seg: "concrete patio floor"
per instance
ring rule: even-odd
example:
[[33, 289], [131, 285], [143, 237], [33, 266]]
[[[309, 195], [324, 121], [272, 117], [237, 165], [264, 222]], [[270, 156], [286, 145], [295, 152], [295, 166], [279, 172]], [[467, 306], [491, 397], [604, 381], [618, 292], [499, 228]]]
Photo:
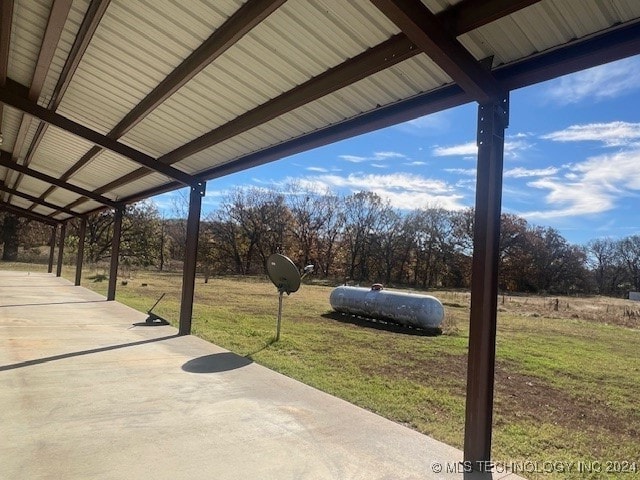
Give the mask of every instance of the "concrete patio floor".
[[[194, 336], [179, 336], [172, 326], [144, 326], [146, 315], [54, 276], [41, 273], [0, 271], [0, 453], [0, 477], [10, 479], [209, 479], [213, 480], [248, 479], [462, 479], [463, 473], [445, 473], [463, 458], [458, 450], [263, 367]], [[492, 474], [481, 478], [521, 478], [511, 474]]]

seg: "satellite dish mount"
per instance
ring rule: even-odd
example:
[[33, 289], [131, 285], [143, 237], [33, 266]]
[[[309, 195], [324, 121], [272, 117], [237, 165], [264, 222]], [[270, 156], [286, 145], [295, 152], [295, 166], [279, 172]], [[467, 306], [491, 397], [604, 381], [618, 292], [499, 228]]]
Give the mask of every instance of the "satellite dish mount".
[[274, 253], [268, 258], [266, 267], [269, 278], [278, 290], [279, 296], [278, 313], [277, 320], [275, 341], [279, 341], [280, 337], [282, 310], [282, 301], [284, 292], [288, 295], [297, 291], [300, 286], [301, 278], [313, 269], [313, 265], [305, 266], [305, 274], [301, 277], [297, 266], [287, 257], [278, 253]]

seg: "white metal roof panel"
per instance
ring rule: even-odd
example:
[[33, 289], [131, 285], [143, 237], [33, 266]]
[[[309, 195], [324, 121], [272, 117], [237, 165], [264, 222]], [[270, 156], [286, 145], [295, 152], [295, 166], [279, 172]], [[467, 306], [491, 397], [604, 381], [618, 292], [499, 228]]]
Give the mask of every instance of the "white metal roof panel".
[[68, 15], [49, 69], [39, 98], [39, 103], [47, 107], [73, 44], [89, 4], [89, 0], [74, 0]]
[[104, 206], [100, 203], [92, 200], [89, 200], [79, 206], [73, 208], [74, 211], [77, 211], [81, 213], [85, 213], [93, 211], [102, 207]]
[[36, 197], [40, 196], [43, 193], [50, 187], [50, 184], [28, 176], [23, 176], [22, 180], [20, 184], [20, 191], [29, 195]]
[[78, 195], [65, 189], [57, 188], [47, 197], [47, 201], [48, 201], [54, 204], [59, 205], [65, 206], [70, 204], [75, 201], [78, 197]]
[[81, 138], [54, 127], [49, 126], [46, 131], [41, 141], [38, 149], [31, 162], [30, 167], [43, 173], [57, 178], [71, 168], [93, 145], [89, 142]]
[[8, 76], [26, 86], [30, 86], [34, 72], [49, 14], [51, 1], [45, 0], [34, 0], [26, 2], [15, 2], [13, 12], [13, 27], [11, 31], [11, 40], [8, 67]]
[[[30, 208], [32, 204], [33, 203], [21, 197], [15, 196], [13, 196], [12, 199], [11, 204], [19, 208], [26, 209]], [[47, 214], [52, 212], [52, 210], [51, 209], [47, 209]], [[36, 208], [41, 208], [43, 209], [47, 207], [40, 207], [40, 206]]]
[[[311, 2], [307, 0], [291, 0], [281, 7], [160, 106], [124, 137], [124, 141], [140, 149], [162, 155], [289, 90], [330, 68], [360, 53], [363, 49], [378, 45], [398, 30], [388, 19], [369, 26], [362, 39], [353, 34], [353, 24], [368, 24], [364, 6], [369, 6], [368, 1], [348, 2]], [[277, 34], [294, 28], [302, 31], [283, 37]]]
[[31, 143], [34, 137], [40, 122], [28, 115], [24, 115], [21, 121], [25, 126], [26, 130], [25, 138], [21, 148], [17, 155], [18, 159], [23, 159], [27, 154]]
[[[121, 141], [155, 157], [161, 156], [277, 97], [399, 33], [399, 29], [368, 0], [289, 0], [135, 126]], [[243, 4], [241, 0], [204, 0], [185, 2], [181, 0], [112, 0], [63, 98], [58, 112], [105, 135]], [[175, 166], [192, 175], [340, 122], [451, 83], [451, 79], [423, 53], [399, 64], [258, 125], [178, 162]], [[507, 64], [640, 18], [640, 3], [636, 0], [545, 0], [458, 37], [476, 60], [494, 56], [494, 65]], [[29, 87], [52, 2], [47, 0], [15, 0], [8, 77]], [[30, 167], [58, 178], [91, 148], [91, 143], [50, 127], [34, 156]], [[140, 169], [138, 164], [110, 152], [103, 152], [69, 179], [71, 183], [94, 191]], [[39, 104], [47, 105], [90, 0], [74, 0], [47, 76]], [[105, 193], [110, 198], [124, 198], [164, 185], [171, 180], [156, 172]], [[6, 138], [2, 149], [10, 152], [23, 114], [6, 107], [2, 127]], [[435, 14], [455, 4], [459, 0], [421, 0]], [[78, 195], [58, 189], [47, 198], [69, 205]], [[27, 154], [38, 122], [32, 121], [20, 157]], [[34, 192], [43, 192], [43, 183], [27, 179], [21, 188]], [[93, 200], [78, 207], [83, 210], [97, 204]]]
[[632, 0], [623, 0], [619, 2], [605, 2], [598, 0], [545, 0], [488, 24], [460, 37], [459, 41], [479, 60], [494, 54], [494, 66], [509, 63], [531, 55], [586, 36], [617, 24], [640, 17], [640, 2]]
[[23, 114], [19, 111], [5, 105], [3, 109], [2, 126], [3, 140], [2, 149], [6, 151], [12, 151], [14, 147], [16, 136], [17, 136]]
[[[21, 122], [25, 122], [26, 128], [25, 140], [22, 144], [22, 147], [18, 153], [18, 159], [20, 159], [20, 163], [23, 163], [22, 159], [23, 159], [27, 152], [34, 136], [39, 122], [26, 115], [22, 115], [21, 112], [17, 112], [13, 110], [16, 114], [14, 118], [15, 122], [13, 125], [17, 136]], [[6, 184], [13, 187], [15, 179], [19, 176], [14, 172], [9, 172], [6, 178]], [[12, 136], [12, 151], [15, 147], [15, 136]], [[10, 108], [5, 108], [4, 111], [13, 109]]]
[[79, 66], [60, 107], [59, 112], [104, 133], [110, 130], [165, 77], [211, 34], [237, 7], [236, 2], [217, 1], [212, 5], [203, 3], [170, 1], [154, 2], [132, 2], [125, 0], [112, 0]]
[[162, 174], [152, 173], [140, 179], [113, 190], [113, 195], [117, 198], [125, 198], [136, 194], [140, 192], [166, 184], [168, 180]]
[[418, 55], [395, 66], [297, 109], [251, 130], [207, 149], [177, 164], [182, 169], [193, 174], [261, 149], [280, 143], [283, 138], [293, 138], [343, 120], [354, 117], [379, 105], [386, 105], [441, 86], [452, 80], [425, 55]]
[[78, 171], [72, 178], [73, 183], [85, 189], [94, 190], [138, 169], [140, 165], [128, 159], [110, 151], [102, 150], [93, 160]]

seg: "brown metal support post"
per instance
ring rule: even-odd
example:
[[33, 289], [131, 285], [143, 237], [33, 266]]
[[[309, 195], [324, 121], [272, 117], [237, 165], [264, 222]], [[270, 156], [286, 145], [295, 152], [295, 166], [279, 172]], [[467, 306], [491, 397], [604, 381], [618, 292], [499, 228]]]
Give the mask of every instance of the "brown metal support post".
[[498, 269], [503, 166], [504, 142], [504, 130], [508, 126], [509, 110], [509, 98], [506, 92], [503, 97], [479, 105], [478, 116], [478, 151], [472, 282], [465, 425], [464, 455], [465, 467], [478, 471], [490, 472], [494, 380], [498, 289]]
[[75, 285], [78, 286], [81, 284], [82, 266], [83, 266], [84, 250], [86, 231], [87, 221], [85, 217], [82, 217], [80, 222], [78, 248], [76, 264], [76, 268]]
[[111, 301], [115, 300], [117, 276], [119, 260], [119, 255], [123, 214], [125, 208], [121, 206], [116, 208], [114, 214], [114, 222], [112, 242], [111, 253], [111, 258], [108, 289], [107, 296], [107, 300]]
[[66, 223], [62, 223], [60, 234], [59, 242], [58, 255], [56, 275], [57, 277], [61, 277], [63, 262], [64, 249], [64, 245], [66, 234]]
[[57, 232], [57, 225], [53, 226], [52, 227], [52, 231], [50, 241], [50, 250], [48, 266], [48, 273], [52, 273], [53, 271], [53, 265], [55, 253], [56, 240]]
[[187, 236], [185, 250], [185, 260], [183, 270], [183, 276], [181, 306], [179, 322], [179, 335], [189, 335], [191, 331], [193, 304], [195, 288], [195, 281], [197, 257], [198, 238], [199, 234], [202, 198], [205, 194], [206, 182], [200, 182], [191, 187], [189, 209], [187, 224]]

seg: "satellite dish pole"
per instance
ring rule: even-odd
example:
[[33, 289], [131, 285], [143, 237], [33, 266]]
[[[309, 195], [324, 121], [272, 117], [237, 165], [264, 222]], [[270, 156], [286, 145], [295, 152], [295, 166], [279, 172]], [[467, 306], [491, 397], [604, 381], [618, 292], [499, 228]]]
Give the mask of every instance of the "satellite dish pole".
[[268, 258], [266, 267], [269, 278], [278, 290], [279, 295], [277, 320], [275, 341], [279, 341], [280, 337], [283, 297], [284, 293], [290, 294], [295, 292], [299, 289], [301, 279], [313, 270], [314, 265], [307, 265], [304, 269], [304, 274], [301, 276], [295, 264], [287, 257], [278, 253], [274, 253]]
[[278, 312], [277, 317], [276, 332], [275, 341], [279, 341], [280, 337], [281, 323], [282, 314], [283, 296], [284, 290], [280, 289], [279, 288], [279, 293]]

